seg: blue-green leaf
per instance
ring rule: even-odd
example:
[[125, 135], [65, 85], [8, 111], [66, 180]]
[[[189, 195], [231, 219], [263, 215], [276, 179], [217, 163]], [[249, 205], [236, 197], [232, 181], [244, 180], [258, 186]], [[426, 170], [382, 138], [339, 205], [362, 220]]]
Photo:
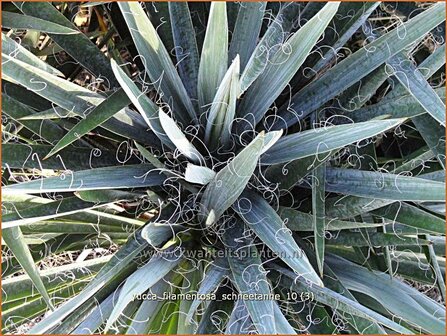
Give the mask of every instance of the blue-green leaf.
[[[197, 292], [198, 295], [206, 295], [212, 293], [217, 290], [219, 285], [225, 277], [229, 275], [230, 271], [229, 265], [227, 259], [218, 258], [211, 263], [205, 273], [202, 281], [201, 281], [199, 290]], [[190, 307], [187, 315], [186, 320], [189, 324], [192, 320], [193, 314], [199, 306], [202, 300], [195, 298]]]
[[[63, 35], [59, 34], [50, 34], [51, 39], [75, 60], [94, 74], [98, 78], [100, 77], [106, 80], [107, 85], [116, 86], [116, 82], [113, 76], [108, 59], [100, 49], [90, 40], [86, 34], [80, 33], [76, 34]], [[77, 27], [55, 7], [49, 2], [19, 2], [14, 2], [14, 4], [20, 11], [29, 16], [33, 17], [65, 27], [71, 30], [77, 31]]]
[[2, 52], [12, 57], [34, 66], [50, 73], [57, 76], [64, 76], [61, 72], [39, 58], [29, 51], [24, 47], [8, 36], [1, 32], [2, 46]]
[[118, 90], [98, 105], [83, 119], [72, 128], [54, 147], [46, 156], [44, 159], [46, 159], [53, 155], [80, 138], [87, 133], [102, 124], [109, 119], [115, 114], [130, 104], [130, 101], [123, 90]]
[[185, 180], [191, 183], [206, 185], [215, 177], [216, 173], [211, 169], [204, 166], [198, 166], [188, 163], [185, 172]]
[[352, 169], [328, 168], [326, 178], [326, 191], [333, 192], [364, 197], [393, 200], [420, 201], [443, 201], [445, 198], [445, 184], [440, 182], [427, 180], [419, 178], [397, 175], [393, 174]]
[[[269, 295], [271, 291], [261, 259], [256, 248], [243, 234], [244, 229], [242, 222], [236, 222], [235, 226], [226, 230], [224, 240], [231, 252], [228, 259], [234, 283], [240, 294], [252, 295]], [[276, 334], [276, 325], [274, 319], [273, 299], [262, 299], [260, 300], [243, 300], [249, 313], [254, 325], [260, 334]]]
[[395, 127], [403, 121], [402, 119], [391, 119], [393, 120], [373, 121], [363, 123], [332, 126], [331, 127], [317, 128], [285, 136], [278, 140], [262, 157], [261, 164], [266, 165], [281, 163], [330, 152], [353, 143], [369, 138]]
[[13, 29], [23, 29], [28, 30], [28, 29], [40, 31], [45, 33], [54, 34], [79, 34], [80, 32], [74, 29], [69, 28], [49, 21], [44, 20], [34, 17], [6, 11], [2, 11], [2, 27]]
[[244, 221], [269, 248], [274, 252], [289, 266], [300, 276], [320, 286], [324, 285], [323, 284], [304, 253], [294, 240], [282, 220], [273, 208], [268, 204], [266, 200], [253, 192], [245, 191], [234, 206], [234, 208]]
[[271, 60], [266, 66], [264, 70], [248, 89], [239, 106], [237, 116], [243, 118], [248, 118], [249, 123], [240, 123], [243, 129], [252, 123], [257, 124], [267, 111], [270, 106], [286, 86], [303, 63], [338, 9], [339, 3], [335, 2], [330, 2], [324, 6], [319, 13], [307, 22], [285, 42], [285, 46], [279, 49]]
[[121, 291], [113, 310], [106, 323], [105, 332], [109, 330], [112, 325], [118, 318], [128, 304], [134, 300], [134, 296], [143, 293], [154, 285], [159, 281], [173, 269], [177, 266], [182, 259], [181, 255], [177, 255], [173, 252], [163, 252], [152, 257], [148, 263], [136, 271], [130, 276], [127, 279]]
[[324, 256], [325, 234], [325, 227], [326, 223], [325, 214], [325, 198], [326, 196], [325, 191], [326, 165], [321, 165], [314, 170], [312, 178], [312, 209], [314, 229], [314, 241], [317, 263], [321, 278], [323, 275]]
[[[64, 79], [60, 78], [40, 69], [4, 54], [2, 54], [2, 78], [18, 83], [31, 91], [65, 109], [83, 117], [93, 108], [103, 102], [105, 98], [101, 95]], [[102, 127], [124, 137], [138, 140], [143, 143], [153, 143], [151, 140], [151, 134], [145, 131], [144, 122], [138, 114], [128, 109], [123, 109], [113, 117], [102, 124]]]
[[2, 227], [3, 229], [15, 226], [25, 225], [45, 220], [73, 214], [82, 211], [99, 207], [104, 205], [104, 203], [100, 204], [93, 204], [80, 199], [77, 197], [68, 197], [48, 203], [31, 206], [24, 209], [18, 209], [14, 212], [8, 213], [2, 215]]
[[387, 63], [392, 69], [394, 75], [399, 80], [401, 84], [405, 86], [408, 91], [431, 116], [444, 126], [445, 126], [445, 105], [435, 91], [427, 81], [424, 76], [404, 53], [401, 52], [388, 59]]
[[171, 25], [178, 65], [177, 65], [179, 74], [188, 93], [191, 99], [198, 100], [197, 88], [199, 63], [199, 57], [195, 33], [190, 13], [187, 2], [168, 2]]
[[416, 327], [422, 327], [426, 332], [437, 334], [442, 334], [445, 329], [445, 322], [441, 320], [445, 318], [445, 312], [441, 305], [430, 299], [422, 293], [396, 279], [392, 279], [384, 273], [375, 272], [373, 273], [365, 268], [338, 257], [332, 256], [328, 261], [331, 268], [340, 280], [348, 289], [363, 293], [375, 299], [389, 311]]
[[2, 227], [2, 238], [5, 242], [23, 268], [31, 279], [34, 285], [44, 299], [47, 305], [53, 310], [53, 305], [41, 278], [37, 267], [34, 261], [30, 251], [26, 243], [22, 232], [20, 227], [16, 227], [6, 228]]
[[236, 101], [240, 90], [239, 77], [240, 63], [238, 54], [223, 78], [220, 84], [207, 115], [205, 133], [205, 141], [208, 145], [211, 151], [213, 151], [217, 149], [220, 144], [228, 148], [231, 143], [231, 129], [235, 114], [236, 108]]
[[[291, 101], [281, 107], [278, 113], [281, 118], [273, 125], [274, 129], [282, 129], [285, 125], [291, 126], [325, 103], [357, 82], [384, 63], [390, 57], [402, 50], [407, 46], [417, 41], [426, 34], [445, 20], [445, 3], [436, 3], [435, 5], [409, 20], [400, 26], [395, 28], [354, 53], [327, 71], [320, 77], [305, 87], [292, 97]], [[401, 31], [405, 31], [405, 36], [401, 37]]]
[[156, 248], [160, 246], [172, 238], [178, 233], [187, 229], [183, 226], [178, 224], [172, 224], [168, 222], [151, 222], [143, 228], [141, 232], [141, 236], [148, 242], [150, 246]]
[[301, 4], [294, 2], [281, 3], [281, 7], [275, 18], [270, 24], [267, 30], [257, 45], [246, 65], [241, 76], [241, 94], [246, 91], [264, 70], [267, 65], [271, 60], [284, 42], [285, 39], [292, 29], [294, 25], [299, 19], [299, 15], [301, 8]]
[[372, 322], [375, 322], [383, 325], [399, 333], [407, 334], [411, 334], [411, 331], [392, 320], [385, 317], [371, 309], [370, 309], [356, 301], [348, 298], [328, 288], [316, 286], [307, 286], [304, 280], [297, 279], [294, 273], [277, 265], [273, 267], [285, 276], [282, 278], [283, 284], [288, 290], [292, 289], [298, 292], [308, 291], [314, 294], [315, 300], [329, 306], [336, 310], [364, 318]]
[[211, 5], [207, 26], [206, 33], [201, 55], [198, 76], [198, 92], [199, 104], [202, 109], [212, 102], [216, 94], [217, 89], [223, 78], [227, 69], [228, 61], [228, 27], [226, 7], [226, 3], [213, 1]]
[[229, 60], [234, 59], [238, 54], [240, 57], [241, 69], [244, 69], [256, 46], [264, 17], [264, 13], [267, 3], [268, 2], [249, 2], [238, 4], [239, 9], [234, 30], [232, 34], [229, 50]]
[[31, 145], [18, 143], [14, 144], [4, 143], [2, 146], [2, 167], [37, 169], [45, 169], [64, 170], [68, 167], [76, 167], [80, 169], [84, 169], [108, 166], [116, 164], [116, 155], [105, 151], [99, 153], [94, 149], [75, 147], [63, 149], [58, 156], [50, 158], [42, 162], [42, 160], [50, 151], [54, 147], [47, 145]]
[[[314, 231], [313, 215], [308, 213], [302, 212], [291, 208], [285, 207], [279, 207], [278, 214], [284, 222], [287, 227], [288, 228], [293, 231]], [[377, 227], [383, 224], [365, 222], [345, 221], [334, 218], [325, 217], [325, 224], [324, 228], [326, 231], [333, 230], [335, 231], [347, 229], [354, 229], [372, 227]]]
[[396, 202], [388, 206], [372, 211], [373, 214], [404, 224], [411, 227], [431, 232], [437, 234], [446, 234], [445, 220], [429, 213], [415, 206], [402, 202]]
[[197, 163], [206, 162], [200, 153], [195, 147], [186, 137], [181, 130], [177, 125], [173, 119], [160, 109], [159, 109], [158, 113], [161, 126], [170, 140], [180, 152], [192, 161]]
[[197, 118], [196, 113], [190, 99], [177, 71], [172, 62], [170, 56], [158, 34], [145, 12], [139, 3], [135, 2], [119, 2], [118, 4], [131, 33], [133, 39], [139, 53], [143, 57], [145, 68], [152, 82], [157, 83], [160, 88], [162, 98], [168, 105], [172, 104], [171, 108], [174, 112], [177, 119], [186, 125], [192, 120]]
[[125, 73], [116, 62], [112, 59], [112, 69], [118, 81], [130, 100], [135, 106], [140, 113], [147, 124], [161, 141], [169, 147], [174, 148], [173, 144], [165, 133], [160, 123], [158, 115], [158, 106], [143, 93], [139, 89], [136, 85]]
[[261, 132], [256, 138], [235, 157], [221, 170], [218, 172], [207, 186], [203, 194], [201, 202], [203, 207], [204, 215], [207, 216], [207, 224], [211, 226], [223, 213], [227, 209], [236, 201], [245, 188], [255, 169], [264, 144], [264, 132]]
[[3, 192], [8, 193], [36, 193], [78, 191], [85, 190], [108, 189], [133, 188], [161, 185], [166, 178], [157, 171], [154, 171], [154, 167], [149, 164], [139, 164], [137, 165], [117, 166], [91, 169], [80, 171], [65, 173], [59, 176], [46, 178], [32, 181], [14, 184], [3, 188]]

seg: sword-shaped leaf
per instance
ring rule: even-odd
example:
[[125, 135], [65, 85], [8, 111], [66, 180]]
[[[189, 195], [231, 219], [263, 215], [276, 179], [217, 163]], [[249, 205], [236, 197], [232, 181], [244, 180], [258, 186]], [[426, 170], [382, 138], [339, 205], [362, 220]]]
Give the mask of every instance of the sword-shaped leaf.
[[154, 285], [178, 265], [182, 259], [181, 255], [177, 255], [172, 252], [168, 252], [164, 253], [161, 253], [152, 257], [150, 261], [127, 278], [112, 312], [107, 321], [105, 329], [105, 333], [109, 330], [112, 325], [118, 318], [128, 304], [134, 300], [134, 296], [143, 293]]
[[261, 132], [256, 138], [235, 157], [223, 168], [218, 172], [207, 186], [203, 194], [201, 202], [206, 216], [208, 225], [213, 224], [223, 213], [227, 209], [236, 201], [245, 188], [255, 169], [264, 144], [264, 132]]
[[[103, 257], [97, 258], [94, 259], [61, 266], [53, 267], [49, 269], [40, 271], [40, 276], [44, 285], [49, 292], [54, 290], [71, 282], [81, 281], [94, 275], [110, 258], [110, 256]], [[33, 280], [26, 274], [13, 277], [10, 277], [2, 280], [2, 303], [6, 303], [16, 301], [22, 299], [34, 297], [36, 295]]]
[[432, 244], [430, 241], [401, 235], [397, 235], [393, 233], [373, 232], [368, 232], [365, 234], [362, 232], [356, 232], [344, 231], [340, 232], [331, 239], [327, 239], [326, 244], [329, 245], [337, 245], [357, 247], [378, 246], [384, 247], [391, 246], [420, 246]]
[[[445, 3], [437, 3], [427, 10], [414, 17], [398, 27], [390, 31], [348, 57], [327, 71], [320, 77], [305, 87], [292, 97], [292, 101], [281, 107], [278, 113], [281, 118], [274, 126], [274, 129], [280, 129], [294, 124], [355, 83], [386, 62], [389, 57], [394, 55], [419, 39], [445, 20]], [[405, 36], [401, 36], [401, 31], [405, 31]]]
[[106, 121], [125, 107], [131, 103], [123, 89], [119, 89], [90, 111], [87, 116], [74, 126], [54, 147], [46, 156], [44, 160], [52, 156], [81, 137], [95, 128], [102, 125]]
[[[355, 328], [359, 333], [363, 334], [367, 333], [374, 334], [386, 334], [385, 330], [378, 324], [364, 318], [358, 316], [354, 314], [348, 314], [344, 316], [347, 322]], [[334, 273], [326, 263], [324, 270], [323, 280], [325, 287], [336, 292], [353, 301], [357, 301], [350, 291], [339, 281], [337, 277]], [[317, 262], [315, 254], [310, 245], [306, 245], [303, 241], [303, 248], [308, 256], [313, 266], [315, 267]], [[299, 238], [298, 242], [302, 242], [302, 238]]]
[[[312, 215], [307, 213], [298, 211], [294, 209], [285, 207], [279, 207], [278, 214], [282, 219], [285, 223], [286, 227], [293, 231], [303, 231], [305, 232], [314, 230], [313, 217]], [[345, 221], [333, 218], [328, 218], [326, 215], [325, 220], [325, 225], [324, 229], [327, 231], [333, 230], [335, 231], [349, 229], [354, 229], [372, 227], [378, 227], [382, 225], [378, 223], [372, 223], [349, 221]]]
[[[113, 87], [117, 84], [113, 76], [108, 59], [92, 41], [84, 34], [79, 33], [77, 34], [62, 35], [60, 34], [50, 34], [51, 39], [75, 60], [94, 74], [98, 78], [100, 77], [105, 79], [107, 84]], [[14, 2], [14, 4], [21, 12], [29, 16], [44, 20], [67, 28], [71, 30], [77, 31], [77, 27], [55, 7], [50, 2], [19, 2]]]
[[249, 86], [253, 83], [264, 70], [268, 63], [273, 57], [281, 46], [287, 36], [290, 32], [299, 17], [301, 7], [300, 3], [292, 2], [282, 3], [279, 11], [274, 20], [270, 24], [266, 32], [260, 40], [243, 70], [241, 77], [241, 94], [247, 90]]
[[76, 113], [70, 112], [63, 109], [59, 107], [53, 107], [55, 108], [48, 109], [40, 112], [36, 112], [31, 114], [28, 114], [18, 119], [21, 120], [49, 120], [71, 118], [76, 117]]
[[217, 150], [219, 144], [228, 147], [230, 145], [231, 135], [231, 129], [235, 114], [236, 106], [236, 101], [240, 90], [239, 77], [240, 63], [238, 54], [236, 56], [221, 82], [207, 115], [205, 133], [205, 141], [208, 145], [211, 151]]
[[[228, 258], [232, 276], [235, 286], [240, 294], [269, 295], [271, 292], [270, 286], [266, 277], [266, 273], [263, 268], [261, 259], [255, 246], [247, 238], [243, 238], [244, 227], [242, 222], [238, 221], [235, 226], [226, 230], [224, 238], [225, 242], [231, 253]], [[262, 300], [243, 300], [244, 303], [257, 330], [261, 334], [277, 334], [274, 316], [273, 300], [264, 299]]]
[[197, 100], [198, 96], [197, 91], [199, 59], [198, 49], [196, 39], [196, 35], [191, 18], [191, 14], [187, 2], [168, 2], [172, 33], [174, 41], [175, 49], [178, 65], [178, 72], [191, 99]]
[[320, 72], [324, 67], [336, 58], [339, 51], [361, 26], [361, 25], [365, 23], [373, 12], [379, 6], [380, 2], [342, 2], [336, 15], [334, 21], [334, 28], [326, 31], [323, 41], [324, 45], [329, 45], [330, 47], [328, 51], [322, 55], [317, 56], [319, 60], [311, 69], [316, 73]]
[[80, 34], [80, 32], [76, 30], [48, 21], [44, 20], [34, 17], [6, 11], [2, 11], [2, 27], [13, 29], [21, 29], [28, 30], [28, 29], [40, 31], [45, 33], [54, 34]]
[[[257, 124], [261, 119], [278, 96], [287, 85], [303, 63], [338, 9], [339, 2], [331, 2], [324, 6], [318, 14], [313, 17], [286, 41], [284, 46], [278, 50], [274, 56], [250, 87], [245, 94], [238, 109], [237, 117], [247, 118], [252, 123]], [[240, 123], [244, 126], [249, 125], [246, 123]]]
[[140, 164], [138, 165], [129, 165], [98, 168], [66, 173], [59, 176], [52, 177], [26, 182], [14, 184], [3, 188], [3, 193], [35, 193], [79, 191], [86, 190], [109, 189], [134, 188], [161, 185], [166, 178], [157, 171], [154, 171], [154, 167], [149, 164]]
[[177, 119], [186, 125], [192, 120], [197, 118], [196, 113], [186, 90], [179, 75], [172, 62], [169, 54], [159, 36], [155, 28], [152, 24], [147, 15], [139, 3], [125, 2], [118, 3], [139, 54], [143, 57], [145, 69], [153, 83], [160, 88], [160, 93], [164, 102], [171, 106], [171, 110], [173, 110]]
[[211, 5], [200, 61], [198, 76], [198, 92], [199, 104], [202, 109], [212, 102], [216, 94], [218, 86], [220, 85], [227, 69], [228, 61], [228, 27], [226, 7], [226, 3], [213, 1]]
[[[193, 334], [198, 320], [194, 310], [189, 320], [188, 319], [188, 313], [193, 303], [193, 300], [184, 300], [180, 299], [178, 313], [177, 329], [176, 334]], [[183, 278], [182, 286], [180, 290], [180, 295], [198, 295], [198, 284], [201, 279], [202, 281], [203, 274], [200, 265], [193, 265], [192, 263], [188, 263], [188, 267], [190, 270], [187, 277]]]
[[234, 30], [232, 34], [231, 41], [228, 52], [230, 60], [235, 58], [238, 54], [240, 58], [241, 69], [244, 69], [256, 46], [263, 21], [265, 8], [266, 8], [267, 2], [249, 2], [251, 3], [238, 4], [239, 10], [238, 12]]
[[165, 132], [161, 125], [158, 114], [159, 107], [143, 93], [140, 90], [134, 82], [130, 79], [116, 62], [112, 59], [112, 69], [118, 81], [130, 100], [135, 106], [144, 119], [146, 123], [160, 140], [169, 147], [173, 148], [174, 146]]
[[187, 125], [192, 120], [196, 119], [196, 113], [180, 77], [171, 60], [169, 54], [159, 36], [155, 28], [152, 24], [147, 15], [139, 3], [125, 2], [118, 3], [120, 8], [139, 53], [143, 57], [145, 69], [150, 78], [153, 83], [160, 88], [160, 93], [164, 102], [169, 105], [172, 104], [171, 108], [175, 113], [176, 118]]
[[180, 152], [192, 161], [197, 163], [206, 162], [200, 153], [195, 147], [186, 137], [173, 119], [160, 109], [159, 109], [158, 113], [161, 126], [170, 140]]
[[[348, 113], [347, 116], [355, 122], [363, 122], [374, 119], [404, 118], [415, 117], [427, 113], [424, 109], [413, 96], [405, 92], [401, 95], [394, 95], [391, 97], [387, 96], [378, 103], [367, 106], [357, 110], [352, 113]], [[434, 90], [437, 95], [443, 100], [445, 100], [445, 86]]]
[[279, 184], [280, 189], [288, 189], [292, 187], [312, 172], [312, 170], [325, 163], [330, 159], [337, 150], [332, 151], [320, 154], [316, 153], [314, 155], [284, 163], [271, 165], [266, 168], [265, 175], [268, 180]]
[[33, 206], [22, 209], [18, 209], [14, 212], [8, 213], [2, 215], [2, 227], [3, 229], [16, 226], [25, 225], [41, 221], [64, 216], [91, 209], [97, 208], [104, 205], [104, 203], [96, 204], [82, 200], [77, 197], [69, 197], [58, 200], [52, 202]]
[[430, 333], [437, 334], [442, 334], [445, 329], [445, 322], [441, 320], [445, 317], [445, 311], [442, 306], [413, 288], [397, 280], [391, 279], [387, 274], [376, 272], [372, 273], [367, 269], [345, 260], [339, 257], [331, 256], [328, 260], [328, 264], [340, 280], [348, 289], [362, 292], [376, 300], [394, 315], [403, 318], [406, 322], [421, 328]]
[[304, 253], [292, 237], [290, 232], [284, 224], [282, 220], [273, 208], [261, 197], [253, 192], [245, 191], [241, 196], [237, 203], [233, 206], [235, 210], [241, 217], [244, 221], [267, 246], [274, 252], [289, 266], [300, 276], [320, 286], [324, 285], [323, 284]]
[[178, 224], [171, 224], [168, 222], [161, 223], [159, 222], [151, 222], [144, 227], [141, 232], [141, 236], [148, 242], [150, 246], [156, 248], [174, 237], [178, 233], [187, 229], [183, 226]]
[[274, 305], [274, 315], [276, 327], [278, 334], [283, 335], [298, 334], [295, 330], [290, 324], [280, 309], [278, 304], [275, 300]]
[[[35, 67], [39, 68], [52, 74], [58, 76], [64, 76], [61, 72], [39, 58], [13, 39], [1, 32], [2, 48], [2, 52], [14, 58], [18, 59]], [[1, 23], [4, 24], [4, 21]]]
[[[437, 258], [435, 250], [432, 244], [428, 244], [423, 247], [424, 253], [428, 262], [429, 262], [434, 273], [436, 278], [437, 286], [439, 290], [444, 301], [445, 301], [446, 297], [446, 289], [444, 277], [445, 277], [445, 269], [443, 274]], [[428, 234], [423, 235], [419, 235], [423, 238], [427, 240], [431, 240], [431, 236]], [[444, 252], [445, 250], [445, 243], [444, 245]]]
[[63, 149], [58, 156], [50, 158], [44, 161], [42, 160], [50, 151], [54, 147], [47, 145], [32, 145], [16, 143], [4, 143], [2, 146], [2, 167], [8, 166], [12, 168], [45, 169], [64, 170], [68, 167], [77, 167], [81, 169], [95, 168], [97, 167], [110, 166], [117, 163], [115, 154], [103, 151], [98, 157], [94, 149], [75, 147]]
[[206, 185], [215, 177], [216, 173], [211, 169], [204, 166], [198, 166], [188, 163], [185, 172], [185, 180], [191, 183]]
[[256, 329], [248, 311], [246, 305], [242, 299], [238, 299], [227, 321], [226, 334], [230, 335], [251, 334], [256, 332]]
[[381, 324], [399, 333], [407, 334], [411, 334], [410, 330], [372, 310], [356, 301], [350, 299], [328, 288], [316, 286], [307, 286], [303, 279], [296, 278], [296, 275], [292, 272], [279, 266], [274, 265], [273, 268], [284, 275], [281, 279], [281, 285], [287, 288], [298, 292], [307, 291], [313, 293], [315, 300], [329, 306], [336, 310], [346, 313], [361, 317], [370, 321]]
[[445, 220], [429, 213], [415, 206], [402, 202], [395, 202], [395, 203], [379, 209], [372, 211], [373, 214], [404, 224], [411, 227], [428, 231], [438, 234], [446, 234]]
[[325, 234], [325, 227], [326, 223], [325, 214], [325, 185], [326, 165], [321, 165], [315, 169], [312, 178], [312, 208], [314, 232], [314, 240], [317, 263], [321, 278], [323, 276], [324, 256]]
[[[207, 270], [204, 275], [203, 279], [200, 283], [199, 289], [197, 293], [199, 295], [206, 295], [212, 293], [216, 291], [222, 281], [229, 273], [229, 265], [227, 259], [218, 258], [209, 265]], [[191, 323], [193, 315], [199, 306], [202, 301], [196, 297], [192, 303], [190, 307], [186, 317], [186, 322]]]
[[118, 291], [111, 294], [96, 307], [85, 320], [76, 327], [70, 334], [79, 335], [87, 334], [95, 332], [106, 320], [110, 315], [113, 309], [113, 302], [116, 295], [120, 292]]
[[54, 308], [46, 289], [44, 284], [41, 278], [37, 267], [35, 263], [28, 247], [26, 243], [22, 232], [20, 227], [14, 227], [6, 228], [2, 227], [2, 238], [5, 242], [8, 247], [12, 252], [20, 264], [31, 279], [34, 285], [44, 299], [48, 307], [53, 310]]
[[[440, 46], [430, 55], [422, 62], [418, 65], [417, 69], [426, 80], [430, 79], [446, 62], [445, 54], [446, 52], [446, 43]], [[401, 83], [396, 83], [393, 89], [386, 97], [388, 98], [395, 97], [408, 93], [407, 88]]]
[[441, 165], [445, 170], [446, 137], [445, 139], [445, 128], [441, 125], [435, 120], [427, 114], [420, 115], [411, 119], [424, 140], [433, 152]]
[[399, 81], [427, 112], [435, 119], [445, 127], [445, 105], [435, 91], [427, 81], [424, 76], [407, 56], [402, 51], [388, 59], [387, 63], [392, 69], [394, 75]]
[[85, 287], [81, 293], [54, 311], [50, 316], [33, 326], [29, 332], [33, 334], [44, 334], [59, 324], [62, 320], [68, 316], [74, 311], [80, 307], [92, 297], [101, 289], [116, 281], [120, 281], [124, 280], [123, 276], [127, 276], [131, 265], [136, 257], [148, 246], [146, 243], [136, 239], [136, 236], [132, 236], [129, 240], [112, 258], [98, 273], [94, 279]]
[[[421, 115], [425, 110], [413, 97], [413, 103], [406, 107], [401, 105], [402, 101], [399, 98], [409, 93], [404, 84], [398, 83], [383, 101], [393, 104], [388, 106], [387, 105], [388, 115], [403, 116], [415, 116], [412, 120], [418, 130], [443, 167], [445, 167], [445, 140], [443, 140], [445, 131], [443, 127], [431, 117], [427, 115]], [[445, 43], [438, 48], [428, 57], [414, 70], [419, 72], [419, 76], [428, 79], [445, 64]], [[360, 121], [363, 115], [369, 116], [371, 112], [382, 113], [386, 111], [379, 111], [382, 106], [382, 101], [376, 105], [377, 111], [373, 106], [371, 110], [363, 109], [354, 114], [353, 121]], [[445, 100], [445, 88], [434, 89], [443, 102]], [[396, 103], [391, 103], [396, 100]], [[414, 105], [419, 104], [419, 106]]]
[[378, 172], [364, 171], [353, 169], [328, 168], [326, 178], [326, 191], [364, 197], [374, 197], [379, 199], [417, 201], [443, 201], [445, 198], [445, 184], [440, 182], [427, 180], [418, 178]]
[[165, 301], [160, 298], [164, 297], [165, 293], [170, 293], [171, 289], [171, 283], [173, 276], [173, 271], [166, 276], [150, 288], [150, 293], [161, 299], [151, 300], [144, 300], [138, 309], [127, 330], [125, 334], [132, 334], [137, 335], [146, 334], [150, 331], [150, 326], [152, 322], [160, 312], [161, 309]]
[[364, 123], [340, 125], [313, 129], [285, 136], [279, 139], [262, 157], [261, 164], [266, 165], [281, 163], [316, 155], [326, 153], [374, 136], [396, 127], [404, 120], [400, 119], [393, 119], [391, 120], [370, 121]]
[[326, 199], [326, 215], [329, 217], [343, 219], [349, 218], [353, 218], [357, 216], [388, 205], [395, 202], [394, 200], [369, 198], [365, 197], [351, 196], [345, 195], [338, 197], [333, 197]]
[[[103, 102], [105, 98], [99, 94], [61, 78], [28, 64], [4, 54], [2, 54], [2, 78], [11, 80], [23, 86], [29, 90], [65, 109], [83, 117], [93, 108]], [[101, 125], [102, 127], [126, 138], [134, 139], [144, 143], [153, 143], [151, 136], [144, 128], [144, 122], [138, 114], [128, 109], [123, 109], [110, 119]]]

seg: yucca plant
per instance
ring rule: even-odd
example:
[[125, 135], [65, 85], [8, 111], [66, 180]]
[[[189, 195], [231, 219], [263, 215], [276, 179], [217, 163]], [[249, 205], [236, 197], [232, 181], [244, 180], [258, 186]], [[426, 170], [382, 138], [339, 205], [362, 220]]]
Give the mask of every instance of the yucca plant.
[[354, 2], [145, 3], [131, 2], [54, 3], [46, 2], [2, 2], [2, 238], [2, 333], [61, 334], [215, 334], [219, 333], [310, 334], [443, 334], [445, 330], [445, 79], [445, 4]]

